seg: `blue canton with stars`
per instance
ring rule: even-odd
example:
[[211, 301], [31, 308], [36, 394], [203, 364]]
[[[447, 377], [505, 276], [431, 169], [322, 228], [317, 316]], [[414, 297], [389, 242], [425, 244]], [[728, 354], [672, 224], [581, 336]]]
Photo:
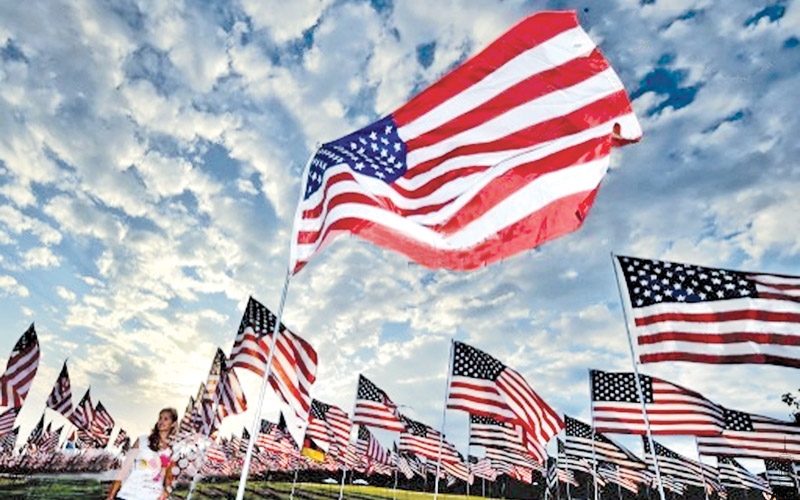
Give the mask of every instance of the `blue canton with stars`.
[[708, 268], [699, 266], [619, 256], [620, 265], [630, 294], [631, 304], [634, 308], [652, 305], [657, 303], [700, 302], [735, 299], [745, 297], [758, 298], [756, 284], [743, 273], [722, 269]]
[[320, 188], [326, 169], [345, 163], [354, 171], [390, 183], [405, 174], [407, 169], [406, 158], [406, 146], [397, 133], [397, 127], [390, 115], [366, 127], [335, 141], [323, 145], [316, 153], [311, 162], [304, 196], [306, 200]]

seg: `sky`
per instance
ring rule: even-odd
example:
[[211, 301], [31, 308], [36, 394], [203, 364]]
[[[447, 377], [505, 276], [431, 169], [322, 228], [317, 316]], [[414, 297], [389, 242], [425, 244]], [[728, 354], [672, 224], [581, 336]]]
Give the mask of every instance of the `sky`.
[[[560, 1], [478, 0], [369, 0], [221, 1], [52, 0], [0, 3], [0, 318], [0, 364], [29, 325], [35, 323], [42, 351], [38, 372], [18, 420], [24, 437], [38, 420], [64, 360], [68, 363], [75, 404], [88, 388], [129, 435], [147, 434], [162, 407], [173, 406], [181, 412], [207, 374], [217, 347], [229, 352], [249, 295], [277, 312], [288, 262], [291, 226], [300, 191], [301, 171], [317, 144], [334, 140], [386, 115], [531, 13], [546, 10], [577, 10], [581, 24], [620, 75], [645, 133], [640, 143], [612, 151], [611, 166], [583, 228], [562, 238], [474, 272], [431, 270], [356, 238], [339, 238], [290, 281], [282, 321], [316, 348], [320, 362], [312, 396], [352, 412], [358, 375], [365, 374], [412, 417], [444, 432], [465, 453], [468, 421], [464, 413], [443, 410], [451, 339], [482, 349], [523, 374], [534, 389], [558, 412], [589, 421], [589, 370], [633, 371], [631, 355], [611, 253], [733, 269], [800, 275], [800, 149], [797, 87], [800, 81], [800, 5], [795, 1], [628, 0]], [[790, 410], [779, 397], [800, 387], [796, 369], [761, 365], [708, 365], [673, 362], [640, 365], [640, 372], [689, 387], [730, 408], [788, 420]], [[249, 413], [227, 419], [222, 431], [239, 433], [254, 420], [261, 380], [240, 372], [250, 405]], [[692, 437], [660, 438], [659, 442], [696, 459]], [[267, 393], [262, 416], [276, 421], [279, 408], [274, 394]], [[640, 454], [638, 438], [613, 437]], [[47, 409], [46, 420], [59, 425], [65, 421]], [[377, 434], [385, 446], [398, 436]]]

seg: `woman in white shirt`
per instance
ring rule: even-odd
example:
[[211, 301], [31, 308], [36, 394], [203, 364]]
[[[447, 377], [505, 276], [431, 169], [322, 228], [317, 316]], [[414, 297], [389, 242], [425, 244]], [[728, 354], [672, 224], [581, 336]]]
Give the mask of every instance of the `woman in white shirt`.
[[172, 489], [171, 456], [171, 442], [177, 430], [177, 411], [172, 408], [165, 408], [160, 411], [158, 420], [149, 436], [141, 436], [129, 451], [116, 480], [112, 483], [107, 500], [165, 500], [170, 496]]

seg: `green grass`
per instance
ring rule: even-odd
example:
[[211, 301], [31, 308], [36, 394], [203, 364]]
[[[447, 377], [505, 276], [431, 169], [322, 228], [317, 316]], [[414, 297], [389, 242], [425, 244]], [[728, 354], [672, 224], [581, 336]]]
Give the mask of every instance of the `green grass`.
[[[109, 483], [96, 480], [89, 480], [37, 477], [0, 477], [0, 499], [7, 500], [37, 499], [50, 500], [104, 499], [108, 491]], [[335, 484], [297, 483], [292, 495], [292, 483], [278, 482], [247, 481], [244, 500], [334, 500], [338, 500], [340, 490], [340, 486]], [[430, 500], [433, 494], [417, 492], [370, 486], [345, 485], [342, 497], [347, 500]], [[238, 481], [231, 480], [222, 482], [200, 482], [193, 494], [192, 500], [220, 499], [235, 499], [238, 487]], [[186, 499], [188, 492], [188, 486], [184, 485], [173, 493], [172, 499]], [[466, 496], [441, 494], [437, 496], [442, 500], [466, 500]]]

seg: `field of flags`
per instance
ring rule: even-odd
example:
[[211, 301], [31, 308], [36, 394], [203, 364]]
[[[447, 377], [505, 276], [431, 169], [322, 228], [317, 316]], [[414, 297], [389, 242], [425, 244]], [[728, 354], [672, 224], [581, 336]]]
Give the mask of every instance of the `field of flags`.
[[[406, 413], [379, 383], [393, 374], [360, 374], [351, 410], [326, 403], [313, 392], [319, 357], [313, 345], [279, 321], [290, 276], [300, 271], [331, 239], [348, 232], [403, 254], [427, 267], [470, 270], [507, 258], [580, 227], [608, 167], [611, 148], [639, 140], [641, 133], [621, 81], [571, 13], [550, 12], [529, 17], [493, 44], [390, 115], [354, 133], [322, 146], [309, 161], [295, 224], [284, 295], [277, 315], [250, 296], [229, 354], [218, 348], [207, 376], [188, 399], [173, 446], [174, 475], [191, 493], [199, 481], [254, 476], [314, 474], [344, 483], [347, 474], [424, 489], [483, 492], [487, 483], [524, 484], [518, 496], [554, 498], [669, 498], [792, 498], [800, 491], [800, 425], [721, 405], [690, 388], [637, 372], [639, 364], [678, 361], [721, 364], [744, 363], [800, 367], [800, 277], [736, 271], [623, 256], [613, 256], [632, 344], [633, 372], [609, 372], [590, 367], [591, 420], [584, 422], [549, 405], [521, 373], [480, 347], [457, 341], [451, 342], [445, 409], [469, 414], [469, 448], [461, 450], [447, 439], [444, 421], [438, 430]], [[89, 388], [75, 406], [66, 360], [31, 435], [20, 436], [16, 421], [37, 371], [40, 351], [33, 324], [15, 344], [0, 382], [0, 472], [18, 474], [107, 471], [118, 467], [131, 442], [101, 402], [93, 403]], [[275, 423], [262, 419], [259, 406], [254, 424], [239, 434], [220, 435], [224, 419], [247, 411], [248, 403], [238, 377], [242, 370], [260, 376], [288, 408]], [[683, 456], [658, 442], [664, 435], [695, 439], [698, 458]], [[643, 452], [640, 456], [616, 442], [614, 435], [640, 435]], [[741, 464], [738, 459], [763, 460], [764, 472], [756, 475]], [[389, 447], [374, 436], [376, 428], [394, 437]]]
[[[447, 440], [444, 428], [436, 429], [403, 412], [400, 405], [372, 378], [359, 374], [352, 412], [312, 397], [318, 360], [314, 346], [281, 324], [275, 314], [251, 296], [243, 315], [229, 355], [217, 349], [207, 377], [188, 400], [173, 447], [178, 481], [192, 489], [200, 480], [279, 474], [325, 477], [378, 477], [381, 484], [434, 486], [462, 491], [500, 481], [542, 486], [547, 496], [616, 489], [618, 495], [654, 495], [660, 490], [688, 498], [726, 499], [734, 492], [756, 492], [767, 498], [788, 498], [797, 494], [800, 457], [800, 425], [721, 405], [695, 391], [659, 378], [633, 372], [590, 371], [591, 419], [588, 423], [558, 411], [540, 397], [524, 376], [486, 351], [460, 341], [451, 342], [446, 410], [469, 413], [469, 447], [465, 452]], [[49, 395], [41, 418], [28, 437], [20, 437], [14, 423], [38, 368], [39, 344], [33, 324], [16, 343], [0, 381], [4, 410], [0, 416], [0, 471], [17, 474], [106, 471], [118, 467], [131, 440], [121, 427], [110, 444], [116, 422], [101, 402], [93, 403], [89, 388], [75, 406], [66, 361]], [[770, 322], [769, 315], [754, 311], [766, 300], [775, 303], [800, 296], [800, 280], [759, 274], [759, 282], [783, 283], [754, 299], [742, 273], [618, 256], [630, 308], [652, 283], [666, 284], [659, 278], [667, 268], [684, 288], [670, 287], [674, 297], [686, 293], [690, 300], [662, 298], [658, 318], [662, 334], [686, 325], [685, 317], [699, 314], [706, 330], [713, 330], [721, 320], [715, 314], [753, 315]], [[255, 428], [224, 436], [219, 431], [225, 418], [246, 411], [248, 404], [237, 375], [242, 369], [263, 377], [288, 410], [275, 423], [262, 419]], [[726, 302], [724, 312], [716, 313], [702, 300], [691, 300], [690, 285], [701, 289], [717, 275], [721, 290], [736, 277], [738, 298]], [[686, 436], [695, 439], [699, 459], [683, 456], [660, 443], [660, 436]], [[797, 361], [780, 355], [780, 341], [787, 335], [760, 332], [774, 354], [760, 361], [792, 365]], [[616, 442], [613, 435], [641, 435], [643, 453], [640, 457]], [[632, 325], [640, 344], [653, 333], [651, 322]], [[763, 460], [765, 472], [755, 475], [736, 459]], [[385, 446], [372, 434], [376, 428], [396, 436], [391, 446]], [[724, 359], [731, 343], [719, 342], [715, 360]], [[299, 425], [305, 437], [299, 442], [288, 425]], [[726, 337], [724, 331], [706, 338], [708, 344]], [[690, 347], [685, 357], [696, 357], [697, 346]], [[675, 358], [674, 344], [665, 344], [671, 358]], [[714, 290], [707, 290], [705, 301], [714, 300]], [[697, 275], [699, 284], [686, 283]], [[653, 356], [652, 347], [642, 357]], [[669, 311], [675, 303], [681, 311]]]

